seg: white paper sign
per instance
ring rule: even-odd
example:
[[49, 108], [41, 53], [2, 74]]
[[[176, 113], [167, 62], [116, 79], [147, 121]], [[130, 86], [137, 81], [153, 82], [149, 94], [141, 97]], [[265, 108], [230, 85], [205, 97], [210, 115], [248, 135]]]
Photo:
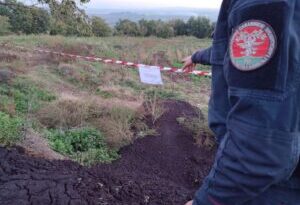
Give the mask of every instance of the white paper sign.
[[161, 71], [159, 67], [155, 66], [139, 65], [139, 71], [141, 82], [146, 84], [157, 85], [163, 85], [163, 83], [161, 75]]

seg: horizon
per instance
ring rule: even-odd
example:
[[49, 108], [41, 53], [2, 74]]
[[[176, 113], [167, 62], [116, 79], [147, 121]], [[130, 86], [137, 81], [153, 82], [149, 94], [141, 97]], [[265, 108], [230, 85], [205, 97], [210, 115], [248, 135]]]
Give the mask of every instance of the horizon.
[[220, 0], [210, 0], [209, 2], [206, 0], [198, 0], [196, 3], [195, 0], [185, 0], [184, 2], [180, 0], [171, 0], [173, 1], [167, 0], [161, 2], [161, 0], [92, 0], [88, 3], [85, 4], [81, 4], [87, 9], [114, 9], [118, 10], [139, 9], [163, 9], [167, 8], [172, 9], [172, 8], [191, 9], [219, 9], [222, 1]]
[[[192, 10], [206, 9], [207, 10], [216, 10], [220, 9], [221, 4], [223, 0], [210, 0], [209, 2], [206, 0], [197, 0], [197, 2], [194, 0], [186, 0], [183, 2], [180, 0], [172, 0], [174, 1], [167, 0], [163, 1], [165, 2], [160, 2], [160, 0], [92, 0], [87, 3], [79, 3], [79, 0], [75, 0], [77, 1], [79, 7], [85, 10], [117, 10], [121, 11], [136, 10], [165, 10], [163, 9], [169, 10], [173, 9]], [[27, 5], [37, 5], [37, 0], [18, 0]], [[45, 5], [39, 5], [43, 7], [47, 5]]]

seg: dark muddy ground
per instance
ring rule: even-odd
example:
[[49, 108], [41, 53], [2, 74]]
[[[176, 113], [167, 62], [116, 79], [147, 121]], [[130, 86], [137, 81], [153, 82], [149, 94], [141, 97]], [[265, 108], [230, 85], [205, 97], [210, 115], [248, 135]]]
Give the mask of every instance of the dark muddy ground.
[[165, 103], [168, 110], [157, 123], [160, 136], [143, 138], [138, 140], [131, 146], [126, 147], [121, 150], [122, 158], [110, 165], [98, 165], [90, 168], [84, 167], [69, 161], [50, 161], [43, 159], [32, 158], [24, 155], [21, 150], [16, 149], [8, 150], [0, 147], [0, 204], [11, 205], [25, 205], [29, 204], [36, 205], [59, 204], [82, 205], [89, 204], [112, 205], [182, 205], [192, 197], [210, 168], [214, 155], [213, 151], [209, 152], [194, 145], [194, 141], [189, 133], [177, 124], [176, 118], [183, 115], [188, 116], [196, 115], [194, 108], [187, 103], [171, 101]]

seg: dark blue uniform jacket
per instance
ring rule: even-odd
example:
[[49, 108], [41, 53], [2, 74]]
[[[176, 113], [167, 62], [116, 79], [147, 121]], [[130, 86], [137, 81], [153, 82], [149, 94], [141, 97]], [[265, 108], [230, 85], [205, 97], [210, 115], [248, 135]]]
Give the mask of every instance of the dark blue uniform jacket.
[[[193, 205], [229, 205], [244, 204], [252, 200], [274, 185], [281, 183], [299, 189], [300, 183], [289, 183], [298, 164], [300, 152], [300, 20], [300, 0], [224, 0], [222, 6], [216, 28], [212, 47], [195, 53], [192, 57], [193, 63], [212, 64], [212, 93], [210, 102], [209, 117], [210, 126], [216, 135], [219, 144], [219, 148], [213, 168], [203, 185], [196, 195]], [[238, 26], [249, 20], [262, 21], [271, 26], [276, 37], [275, 53], [270, 58], [267, 63], [254, 70], [248, 71], [241, 71], [233, 65], [230, 55], [229, 43], [232, 36]]]

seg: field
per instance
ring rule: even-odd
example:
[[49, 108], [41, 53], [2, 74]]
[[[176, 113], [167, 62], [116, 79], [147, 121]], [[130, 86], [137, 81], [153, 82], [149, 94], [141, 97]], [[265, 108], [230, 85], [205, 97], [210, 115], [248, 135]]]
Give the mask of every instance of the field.
[[[207, 126], [207, 105], [210, 92], [210, 78], [191, 76], [185, 74], [163, 73], [164, 86], [152, 86], [141, 84], [137, 70], [122, 66], [75, 60], [66, 57], [30, 52], [33, 48], [38, 48], [88, 56], [96, 56], [130, 61], [146, 64], [181, 67], [180, 60], [198, 49], [208, 47], [211, 42], [207, 39], [201, 40], [190, 37], [183, 37], [170, 39], [117, 37], [97, 38], [78, 38], [44, 36], [18, 36], [0, 37], [0, 112], [0, 143], [3, 147], [0, 151], [1, 160], [0, 179], [0, 204], [157, 204], [174, 204], [183, 203], [192, 197], [194, 192], [201, 184], [211, 165], [214, 151], [214, 143], [212, 135]], [[25, 46], [28, 50], [19, 49], [15, 46]], [[201, 66], [197, 69], [206, 70], [210, 68]]]

